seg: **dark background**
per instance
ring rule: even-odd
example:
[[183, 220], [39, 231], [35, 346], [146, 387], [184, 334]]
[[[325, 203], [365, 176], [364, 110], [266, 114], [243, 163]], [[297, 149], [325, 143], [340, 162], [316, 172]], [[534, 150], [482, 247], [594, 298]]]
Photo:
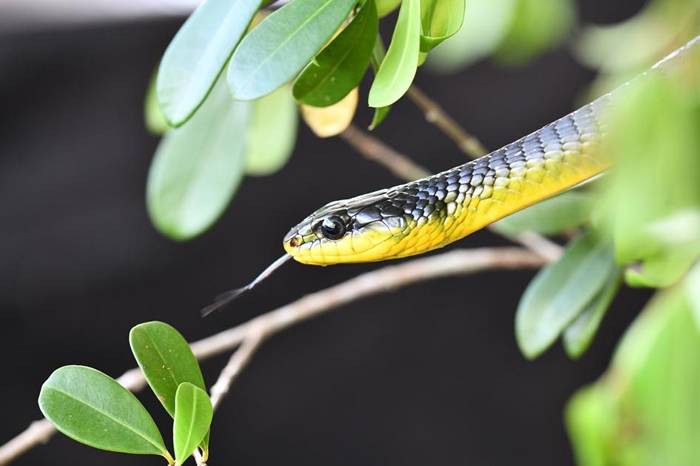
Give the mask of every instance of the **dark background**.
[[[281, 253], [280, 240], [289, 227], [325, 202], [396, 184], [397, 180], [380, 167], [362, 159], [339, 139], [317, 140], [303, 124], [291, 163], [271, 178], [247, 178], [219, 224], [195, 241], [179, 245], [160, 236], [150, 225], [143, 202], [147, 170], [158, 140], [143, 129], [142, 108], [145, 88], [154, 67], [180, 20], [158, 20], [13, 34], [0, 37], [0, 294], [2, 366], [0, 444], [41, 416], [36, 401], [40, 385], [55, 367], [73, 363], [90, 365], [116, 376], [134, 365], [127, 342], [128, 329], [139, 322], [156, 319], [171, 323], [194, 341], [378, 265], [320, 268], [292, 264], [223, 313], [201, 320], [198, 310], [220, 291], [244, 283]], [[525, 361], [516, 347], [513, 332], [513, 312], [532, 272], [500, 272], [437, 280], [361, 300], [279, 334], [267, 342], [237, 382], [214, 419], [211, 464], [335, 466], [410, 465], [565, 465], [573, 462], [562, 419], [564, 403], [577, 388], [596, 379], [605, 368], [616, 342], [643, 303], [645, 294], [625, 289], [615, 302], [591, 350], [577, 363], [567, 359], [558, 345], [533, 363]], [[454, 76], [436, 76], [422, 70], [417, 82], [489, 147], [496, 148], [570, 111], [593, 73], [580, 67], [564, 46], [521, 68], [500, 68], [485, 61]], [[377, 135], [434, 171], [463, 162], [464, 156], [409, 103], [401, 101]], [[65, 463], [79, 465], [163, 464], [160, 458], [110, 454], [84, 447], [60, 435], [16, 461], [18, 465]], [[580, 22], [615, 22], [640, 10], [643, 1], [579, 1]], [[150, 392], [140, 394], [166, 435], [172, 427]], [[505, 243], [487, 231], [458, 242], [458, 248]], [[227, 356], [203, 364], [207, 383], [213, 383]], [[364, 110], [357, 121], [366, 125], [370, 115]]]

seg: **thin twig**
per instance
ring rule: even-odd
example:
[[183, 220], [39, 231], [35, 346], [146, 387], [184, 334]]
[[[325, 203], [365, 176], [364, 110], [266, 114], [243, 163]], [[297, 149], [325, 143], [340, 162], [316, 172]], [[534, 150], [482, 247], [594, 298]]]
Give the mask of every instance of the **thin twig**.
[[366, 158], [386, 167], [390, 171], [399, 178], [407, 181], [411, 181], [429, 176], [432, 173], [415, 162], [407, 156], [398, 152], [374, 136], [362, 130], [351, 124], [339, 136]]
[[465, 130], [451, 117], [445, 112], [439, 104], [431, 99], [421, 90], [414, 84], [409, 87], [406, 95], [420, 108], [428, 122], [435, 125], [457, 144], [462, 151], [472, 158], [477, 158], [488, 153], [488, 151], [477, 138]]
[[[332, 309], [368, 296], [392, 290], [418, 282], [453, 275], [462, 275], [485, 270], [507, 270], [539, 267], [548, 262], [546, 258], [525, 249], [517, 247], [502, 247], [500, 248], [458, 249], [382, 267], [374, 271], [361, 274], [344, 282], [310, 294], [295, 301], [237, 326], [191, 344], [195, 356], [201, 360], [232, 350], [249, 338], [246, 350], [237, 352], [228, 363], [228, 377], [238, 375], [259, 343], [254, 339], [266, 337]], [[55, 431], [49, 420], [41, 420], [33, 423], [23, 432], [0, 448], [0, 466], [6, 465], [32, 448], [47, 441]], [[117, 380], [127, 389], [137, 391], [145, 387], [145, 381], [139, 369], [130, 369]], [[227, 390], [223, 390], [219, 396], [219, 401]], [[250, 337], [256, 334], [260, 337]]]
[[224, 368], [220, 374], [215, 384], [210, 388], [211, 400], [213, 408], [217, 409], [221, 401], [228, 393], [233, 382], [251, 360], [253, 355], [263, 341], [266, 333], [261, 329], [257, 329], [253, 327], [248, 335], [243, 341], [239, 347], [232, 355]]

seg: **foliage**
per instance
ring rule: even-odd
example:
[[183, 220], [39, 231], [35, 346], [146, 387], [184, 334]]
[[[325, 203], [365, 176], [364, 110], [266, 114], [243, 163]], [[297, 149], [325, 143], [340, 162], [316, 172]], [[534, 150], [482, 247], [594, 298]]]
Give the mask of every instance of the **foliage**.
[[135, 326], [130, 333], [130, 343], [135, 357], [155, 395], [174, 419], [173, 436], [175, 455], [174, 459], [166, 447], [157, 426], [147, 411], [136, 397], [111, 377], [95, 369], [83, 366], [65, 366], [56, 370], [43, 385], [39, 397], [39, 406], [46, 418], [50, 420], [59, 431], [79, 442], [100, 449], [123, 453], [161, 455], [170, 464], [182, 464], [199, 445], [205, 459], [208, 455], [208, 433], [212, 418], [212, 409], [199, 366], [184, 338], [173, 327], [161, 322], [149, 322]]

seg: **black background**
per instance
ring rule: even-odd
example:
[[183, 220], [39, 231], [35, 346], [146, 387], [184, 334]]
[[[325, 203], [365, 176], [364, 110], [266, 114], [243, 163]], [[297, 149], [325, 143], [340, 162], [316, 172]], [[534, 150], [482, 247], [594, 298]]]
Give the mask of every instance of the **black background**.
[[[35, 401], [42, 381], [58, 366], [74, 363], [90, 365], [116, 376], [134, 365], [126, 339], [131, 326], [154, 318], [172, 323], [193, 341], [378, 265], [341, 266], [325, 268], [289, 264], [256, 291], [218, 315], [202, 320], [197, 311], [218, 292], [244, 283], [281, 253], [280, 240], [289, 227], [323, 203], [398, 183], [382, 168], [362, 159], [340, 140], [317, 140], [303, 124], [291, 163], [273, 177], [246, 179], [229, 209], [213, 229], [195, 241], [179, 245], [162, 237], [151, 227], [144, 208], [145, 180], [157, 139], [143, 130], [142, 101], [151, 72], [180, 21], [160, 20], [7, 35], [0, 38], [0, 346], [2, 353], [0, 444], [41, 416]], [[565, 465], [573, 462], [562, 419], [563, 404], [577, 388], [596, 379], [605, 368], [616, 341], [641, 307], [647, 295], [627, 289], [617, 298], [591, 350], [579, 362], [568, 361], [559, 345], [534, 362], [526, 362], [516, 348], [513, 332], [513, 312], [532, 272], [498, 272], [433, 281], [355, 302], [269, 339], [240, 378], [214, 419], [211, 464], [337, 466], [456, 464], [483, 465]], [[503, 68], [484, 62], [453, 76], [436, 76], [422, 70], [417, 82], [489, 147], [496, 148], [568, 112], [594, 73], [577, 65], [565, 45], [522, 68]], [[377, 135], [434, 171], [462, 163], [464, 156], [409, 103], [401, 101]], [[110, 454], [84, 447], [60, 435], [18, 460], [17, 465], [42, 464], [106, 465], [163, 464], [160, 458]], [[625, 19], [641, 9], [643, 1], [581, 0], [578, 11], [582, 22], [611, 22]], [[140, 394], [168, 438], [171, 425], [149, 391]], [[504, 243], [503, 239], [482, 231], [458, 243], [458, 248]], [[206, 380], [212, 384], [227, 356], [203, 363]], [[371, 115], [362, 110], [357, 121], [365, 125]]]

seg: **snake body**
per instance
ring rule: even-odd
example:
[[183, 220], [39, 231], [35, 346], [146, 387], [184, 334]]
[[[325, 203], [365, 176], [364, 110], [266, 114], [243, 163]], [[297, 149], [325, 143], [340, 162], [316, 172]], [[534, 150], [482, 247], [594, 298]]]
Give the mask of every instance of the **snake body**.
[[[508, 215], [553, 196], [603, 172], [610, 164], [598, 149], [606, 131], [603, 115], [613, 99], [615, 93], [604, 96], [514, 142], [475, 160], [426, 178], [349, 199], [332, 202], [313, 213], [292, 229], [284, 239], [285, 250], [299, 262], [317, 265], [388, 260], [419, 254], [442, 247], [466, 236]], [[677, 51], [667, 61], [683, 54]], [[697, 39], [684, 48], [698, 43]]]

